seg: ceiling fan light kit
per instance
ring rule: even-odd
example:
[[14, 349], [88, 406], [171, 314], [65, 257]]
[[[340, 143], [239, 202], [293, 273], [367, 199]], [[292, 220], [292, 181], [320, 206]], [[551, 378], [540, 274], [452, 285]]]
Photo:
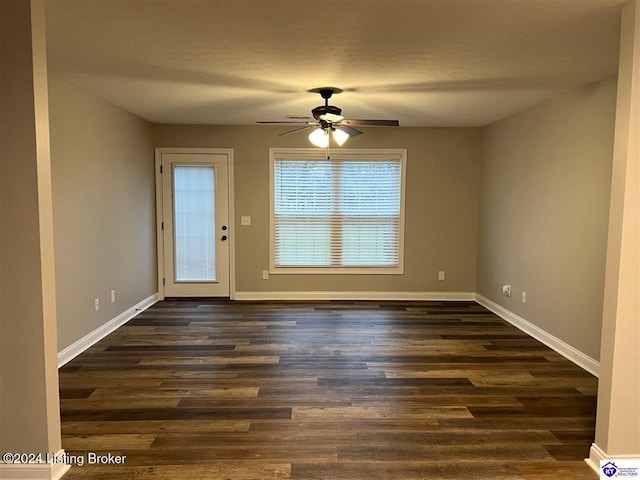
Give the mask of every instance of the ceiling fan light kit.
[[363, 132], [352, 127], [351, 125], [362, 126], [399, 126], [398, 120], [369, 120], [357, 119], [347, 120], [342, 114], [342, 109], [336, 106], [328, 104], [328, 100], [335, 94], [342, 93], [341, 89], [333, 87], [322, 87], [309, 90], [309, 92], [320, 94], [325, 103], [312, 109], [311, 112], [315, 121], [285, 121], [281, 122], [277, 121], [258, 121], [257, 124], [299, 124], [304, 126], [279, 134], [282, 136], [293, 134], [306, 130], [314, 126], [316, 127], [308, 136], [310, 142], [314, 145], [320, 148], [328, 148], [330, 141], [330, 136], [341, 147], [349, 138], [362, 134]]
[[350, 137], [350, 135], [345, 131], [338, 128], [333, 130], [332, 131], [332, 136], [333, 138], [339, 146], [342, 146]]
[[329, 145], [329, 136], [327, 131], [321, 128], [317, 128], [311, 132], [308, 136], [310, 142], [314, 145], [320, 148], [327, 148]]

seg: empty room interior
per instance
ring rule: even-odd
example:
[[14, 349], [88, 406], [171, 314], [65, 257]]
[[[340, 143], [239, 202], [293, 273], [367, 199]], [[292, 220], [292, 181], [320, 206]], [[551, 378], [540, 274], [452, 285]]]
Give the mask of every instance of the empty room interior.
[[0, 479], [86, 479], [145, 478], [338, 480], [373, 479], [597, 479], [603, 463], [640, 462], [640, 0], [356, 0], [313, 2], [290, 0], [8, 0], [0, 3], [2, 75], [0, 209]]

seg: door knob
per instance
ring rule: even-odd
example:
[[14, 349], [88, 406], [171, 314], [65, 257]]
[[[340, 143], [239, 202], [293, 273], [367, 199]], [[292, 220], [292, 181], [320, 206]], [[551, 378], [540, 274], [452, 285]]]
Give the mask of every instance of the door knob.
[[225, 235], [224, 234], [221, 238], [221, 241], [225, 241], [227, 240], [227, 236]]

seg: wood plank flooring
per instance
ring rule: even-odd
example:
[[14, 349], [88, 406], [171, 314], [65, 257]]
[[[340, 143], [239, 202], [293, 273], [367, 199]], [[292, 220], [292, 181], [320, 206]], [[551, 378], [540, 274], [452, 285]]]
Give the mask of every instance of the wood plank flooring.
[[481, 480], [598, 479], [584, 462], [594, 437], [597, 379], [473, 302], [239, 302], [177, 299], [158, 303], [60, 369], [63, 446], [70, 455], [104, 454], [127, 455], [124, 465], [75, 465], [64, 479], [391, 480]]

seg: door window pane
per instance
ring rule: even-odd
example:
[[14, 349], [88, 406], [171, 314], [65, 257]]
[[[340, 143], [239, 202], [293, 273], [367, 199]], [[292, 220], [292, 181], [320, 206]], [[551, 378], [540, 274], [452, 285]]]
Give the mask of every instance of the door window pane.
[[174, 170], [174, 198], [175, 272], [175, 282], [212, 282], [216, 280], [215, 222], [215, 174], [213, 166], [201, 166], [175, 165]]

